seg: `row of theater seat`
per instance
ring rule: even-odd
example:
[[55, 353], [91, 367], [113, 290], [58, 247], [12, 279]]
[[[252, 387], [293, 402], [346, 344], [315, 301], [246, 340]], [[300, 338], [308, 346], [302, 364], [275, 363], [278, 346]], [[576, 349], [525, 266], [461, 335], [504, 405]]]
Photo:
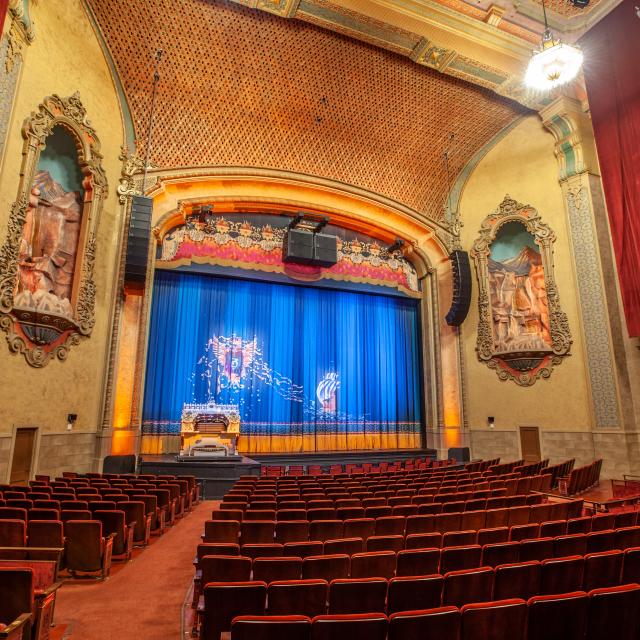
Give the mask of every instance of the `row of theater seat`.
[[[255, 520], [328, 520], [337, 519], [344, 520], [358, 518], [377, 518], [387, 516], [435, 515], [454, 513], [487, 511], [506, 508], [531, 506], [541, 504], [544, 496], [537, 494], [512, 496], [496, 496], [488, 498], [476, 498], [465, 501], [443, 502], [412, 502], [410, 498], [397, 498], [390, 504], [385, 504], [385, 498], [373, 498], [363, 506], [355, 505], [356, 500], [341, 499], [334, 502], [326, 500], [312, 500], [307, 503], [295, 501], [282, 503], [274, 508], [271, 502], [257, 502], [244, 509], [240, 505], [230, 502], [221, 503], [218, 509], [214, 511], [213, 519]], [[554, 510], [548, 506], [547, 511]]]
[[362, 539], [347, 539], [328, 541], [321, 547], [318, 542], [318, 555], [291, 555], [297, 550], [291, 545], [246, 545], [240, 550], [218, 545], [198, 545], [196, 560], [196, 583], [219, 581], [256, 579], [256, 566], [260, 568], [258, 574], [267, 581], [284, 579], [321, 578], [327, 580], [352, 577], [386, 577], [432, 574], [479, 567], [530, 561], [547, 561], [551, 559], [612, 552], [640, 546], [640, 526], [609, 532], [567, 535], [554, 538], [495, 543], [437, 548], [390, 549], [374, 550], [367, 544], [368, 551], [363, 552]]
[[[352, 473], [372, 473], [392, 471], [399, 471], [403, 469], [443, 469], [456, 465], [456, 461], [452, 459], [439, 461], [426, 458], [416, 458], [399, 461], [389, 462], [352, 464], [330, 464], [327, 471], [331, 474]], [[261, 477], [284, 477], [317, 476], [325, 473], [324, 467], [320, 465], [261, 465]]]
[[450, 607], [395, 613], [388, 617], [383, 614], [322, 615], [312, 618], [301, 616], [240, 616], [229, 619], [225, 612], [206, 626], [202, 636], [208, 640], [218, 638], [222, 627], [231, 629], [231, 640], [334, 640], [338, 638], [353, 640], [405, 640], [409, 639], [466, 640], [549, 640], [557, 638], [564, 640], [637, 640], [640, 624], [640, 585], [631, 584], [617, 587], [547, 596], [534, 597], [529, 600], [512, 599], [471, 604], [459, 608]]
[[[206, 582], [202, 597], [198, 598], [198, 609], [207, 611], [216, 607], [214, 594], [216, 585], [235, 585], [236, 598], [241, 602], [245, 596], [247, 584], [257, 587], [263, 593], [260, 613], [272, 615], [303, 615], [312, 617], [316, 615], [376, 612], [392, 613], [443, 606], [463, 606], [470, 603], [512, 598], [528, 598], [539, 595], [551, 595], [579, 590], [587, 591], [637, 582], [640, 570], [640, 547], [623, 552], [619, 550], [588, 555], [519, 563], [502, 564], [494, 568], [486, 566], [437, 574], [402, 576], [387, 578], [376, 576], [325, 579], [317, 577], [268, 580], [258, 560], [254, 561], [254, 573], [259, 575], [251, 580], [223, 580]], [[257, 613], [240, 605], [239, 615]]]
[[[213, 516], [217, 519], [205, 521], [204, 540], [210, 542], [270, 543], [275, 540], [285, 542], [312, 540], [323, 540], [346, 537], [360, 537], [365, 539], [374, 535], [402, 535], [472, 531], [531, 524], [529, 538], [541, 534], [533, 531], [540, 522], [547, 528], [546, 522], [575, 519], [582, 513], [582, 502], [573, 503], [557, 503], [551, 511], [535, 507], [544, 505], [524, 506], [476, 511], [445, 513], [433, 515], [383, 516], [376, 518], [330, 519], [306, 520], [237, 520], [235, 511], [214, 511]], [[600, 530], [606, 528], [615, 528], [616, 514], [603, 514], [590, 517], [590, 530]], [[632, 526], [636, 517], [619, 518], [627, 526]], [[543, 520], [550, 517], [555, 520]]]

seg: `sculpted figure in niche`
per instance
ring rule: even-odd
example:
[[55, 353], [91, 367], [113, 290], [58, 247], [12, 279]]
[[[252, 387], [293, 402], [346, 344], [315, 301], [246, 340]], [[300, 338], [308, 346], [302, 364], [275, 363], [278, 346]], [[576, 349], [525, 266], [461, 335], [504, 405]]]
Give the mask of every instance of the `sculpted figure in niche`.
[[69, 317], [73, 316], [71, 301], [75, 267], [82, 219], [82, 197], [80, 191], [68, 191], [45, 170], [39, 170], [35, 176], [20, 245], [17, 289], [14, 299], [14, 306]]
[[552, 342], [542, 259], [533, 237], [520, 222], [511, 222], [504, 225], [499, 231], [491, 247], [491, 255], [488, 262], [491, 304], [493, 320], [494, 347], [498, 353], [510, 353], [532, 351], [551, 351]]

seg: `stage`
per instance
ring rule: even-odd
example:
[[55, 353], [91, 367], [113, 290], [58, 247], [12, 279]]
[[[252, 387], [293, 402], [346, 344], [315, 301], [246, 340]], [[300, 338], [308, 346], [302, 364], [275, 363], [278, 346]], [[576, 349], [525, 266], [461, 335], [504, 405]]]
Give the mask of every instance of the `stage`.
[[333, 464], [357, 464], [368, 462], [373, 464], [425, 457], [436, 459], [436, 451], [432, 449], [396, 449], [387, 451], [373, 450], [279, 454], [255, 454], [250, 458], [242, 455], [222, 457], [214, 460], [197, 457], [180, 461], [176, 455], [141, 455], [139, 461], [139, 473], [151, 473], [159, 475], [193, 475], [203, 484], [203, 498], [208, 499], [220, 499], [232, 486], [238, 478], [244, 475], [260, 475], [261, 465], [320, 465], [327, 468]]

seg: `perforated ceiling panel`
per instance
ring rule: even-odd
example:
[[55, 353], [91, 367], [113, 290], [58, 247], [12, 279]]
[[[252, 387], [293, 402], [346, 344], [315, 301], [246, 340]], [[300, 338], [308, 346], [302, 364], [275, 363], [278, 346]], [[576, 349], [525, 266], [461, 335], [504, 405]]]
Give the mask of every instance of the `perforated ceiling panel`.
[[441, 218], [448, 185], [443, 157], [451, 132], [456, 133], [449, 166], [454, 177], [470, 157], [502, 128], [523, 112], [519, 106], [480, 88], [420, 66], [403, 57], [296, 20], [288, 20], [219, 0], [89, 0], [118, 68], [132, 111], [140, 152], [144, 151], [154, 50], [159, 47], [166, 52], [162, 63], [152, 158], [158, 167], [221, 165], [262, 167], [301, 172], [341, 181], [385, 195], [436, 219]]

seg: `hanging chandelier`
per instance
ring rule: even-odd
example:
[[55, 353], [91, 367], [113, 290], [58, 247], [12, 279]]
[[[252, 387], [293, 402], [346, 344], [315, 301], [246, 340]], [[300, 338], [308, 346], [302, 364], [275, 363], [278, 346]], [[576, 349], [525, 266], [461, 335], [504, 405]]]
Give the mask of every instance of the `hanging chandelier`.
[[554, 39], [548, 25], [544, 0], [542, 2], [545, 29], [539, 51], [534, 51], [525, 76], [525, 84], [534, 89], [546, 91], [569, 82], [575, 78], [579, 72], [583, 61], [583, 54], [579, 48]]

